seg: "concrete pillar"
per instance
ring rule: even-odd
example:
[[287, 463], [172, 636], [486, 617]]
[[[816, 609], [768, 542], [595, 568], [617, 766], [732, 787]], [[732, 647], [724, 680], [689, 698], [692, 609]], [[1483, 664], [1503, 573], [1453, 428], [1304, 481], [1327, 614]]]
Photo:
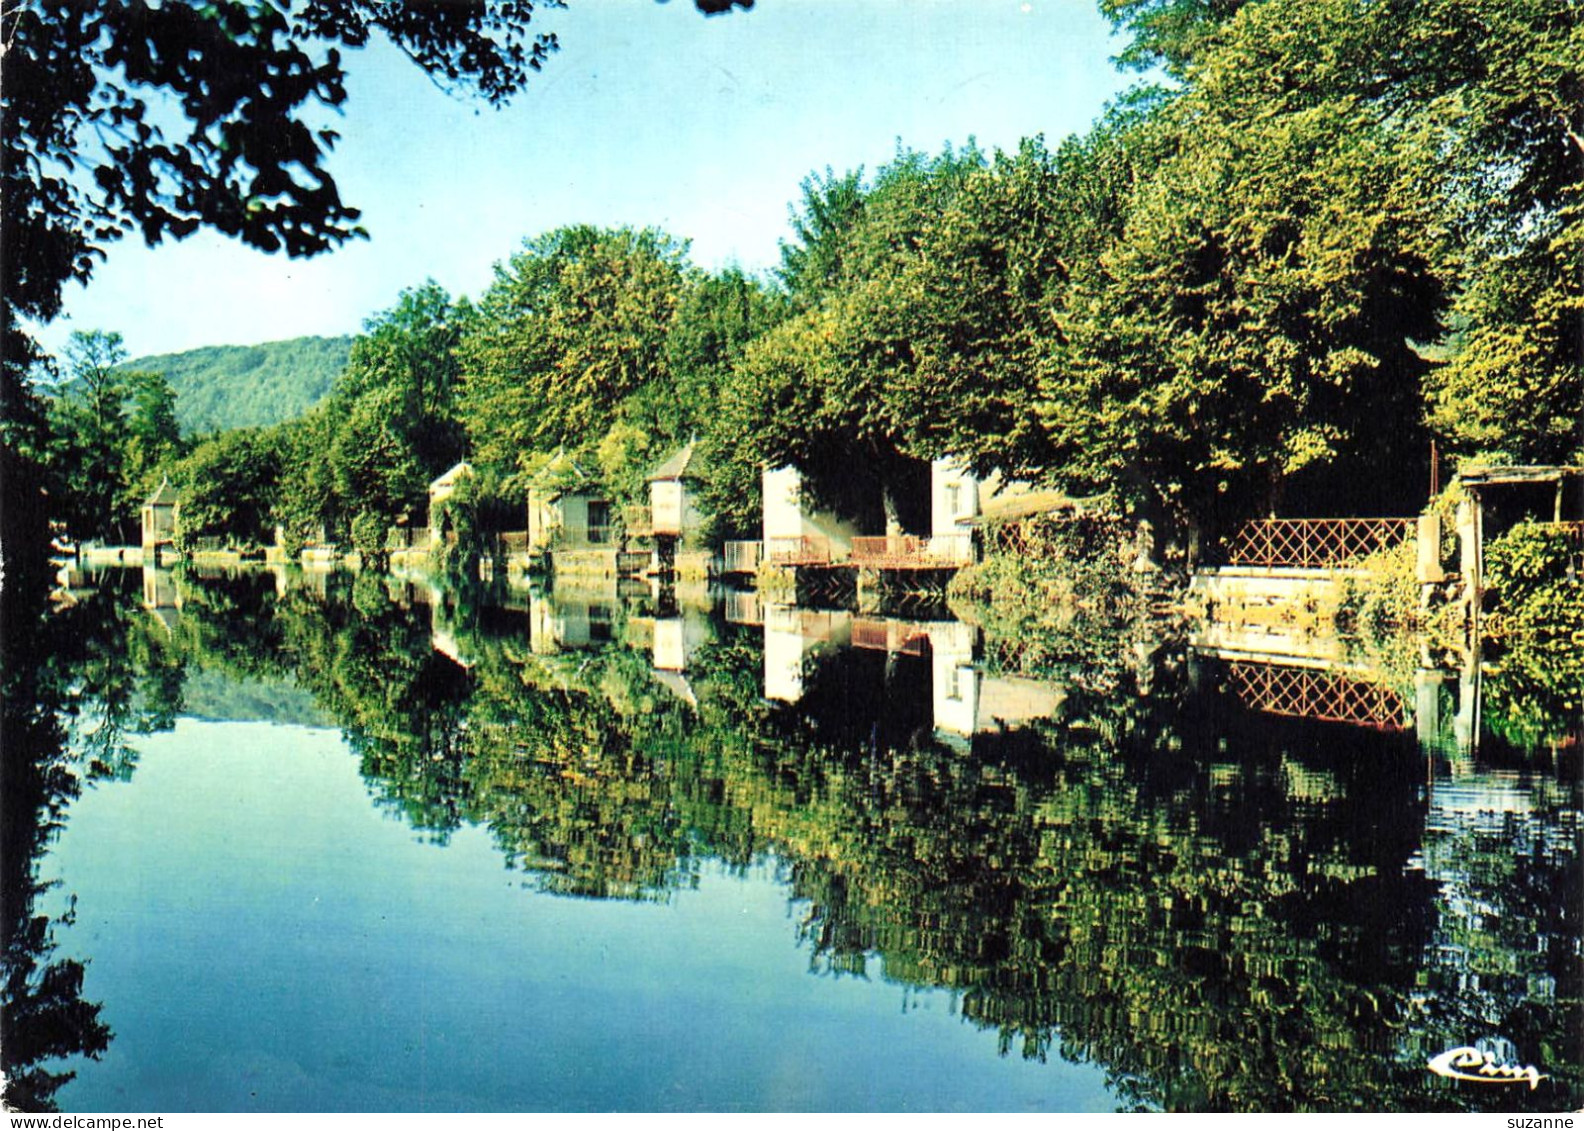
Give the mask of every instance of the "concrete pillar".
[[1456, 514], [1456, 531], [1459, 547], [1459, 570], [1466, 593], [1472, 594], [1478, 585], [1478, 554], [1476, 520], [1477, 504], [1471, 495], [1458, 503]]
[[1440, 703], [1441, 692], [1445, 679], [1444, 672], [1422, 669], [1415, 673], [1415, 706], [1414, 715], [1416, 732], [1420, 748], [1432, 754], [1439, 748], [1442, 739]]
[[1476, 653], [1470, 656], [1460, 675], [1458, 694], [1458, 709], [1453, 723], [1455, 740], [1460, 755], [1471, 756], [1477, 752], [1479, 732], [1479, 661]]
[[1441, 528], [1440, 515], [1433, 513], [1419, 515], [1417, 526], [1417, 574], [1420, 584], [1438, 584], [1445, 580], [1445, 574], [1440, 563], [1440, 544]]

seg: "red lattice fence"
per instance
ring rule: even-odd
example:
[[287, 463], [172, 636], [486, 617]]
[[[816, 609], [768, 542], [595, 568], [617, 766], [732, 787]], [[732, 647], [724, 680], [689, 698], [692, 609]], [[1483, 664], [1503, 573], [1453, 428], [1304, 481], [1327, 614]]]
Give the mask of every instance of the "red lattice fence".
[[1301, 568], [1332, 568], [1343, 566], [1381, 550], [1395, 547], [1407, 541], [1415, 531], [1415, 520], [1410, 518], [1344, 518], [1340, 519], [1268, 519], [1246, 523], [1233, 540], [1228, 554], [1231, 565]]

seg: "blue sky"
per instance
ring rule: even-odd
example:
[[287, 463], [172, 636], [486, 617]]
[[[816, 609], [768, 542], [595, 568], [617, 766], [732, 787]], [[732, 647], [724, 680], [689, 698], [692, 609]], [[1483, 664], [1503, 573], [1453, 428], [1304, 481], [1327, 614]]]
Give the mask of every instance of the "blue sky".
[[563, 45], [531, 87], [502, 111], [443, 92], [400, 54], [382, 44], [350, 57], [347, 107], [333, 124], [343, 135], [331, 162], [344, 200], [361, 209], [372, 238], [309, 261], [264, 255], [210, 233], [150, 250], [134, 239], [115, 245], [88, 288], [68, 287], [66, 313], [40, 336], [56, 348], [73, 328], [119, 330], [134, 356], [203, 346], [356, 332], [367, 315], [390, 306], [400, 289], [433, 277], [455, 294], [477, 295], [522, 239], [571, 222], [659, 227], [692, 242], [692, 257], [702, 267], [772, 268], [800, 181], [813, 170], [879, 167], [902, 145], [934, 152], [974, 136], [987, 152], [1042, 132], [1051, 142], [1084, 129], [1130, 80], [1109, 62], [1120, 46], [1090, 0], [761, 0], [751, 12], [706, 19], [686, 0], [570, 0], [571, 8], [535, 16]]

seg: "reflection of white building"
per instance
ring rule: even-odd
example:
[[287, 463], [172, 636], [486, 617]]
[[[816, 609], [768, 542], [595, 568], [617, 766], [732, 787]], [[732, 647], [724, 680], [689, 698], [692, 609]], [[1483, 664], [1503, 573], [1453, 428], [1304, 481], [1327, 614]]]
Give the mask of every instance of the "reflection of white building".
[[689, 666], [689, 662], [701, 646], [709, 641], [711, 634], [707, 619], [701, 616], [684, 614], [653, 620], [652, 667], [658, 671], [682, 672]]
[[651, 665], [656, 681], [690, 706], [697, 707], [697, 700], [684, 673], [698, 650], [713, 637], [707, 616], [694, 609], [688, 609], [677, 615], [655, 619], [649, 623], [651, 634]]
[[532, 652], [542, 654], [601, 645], [614, 640], [615, 611], [618, 603], [615, 580], [611, 578], [609, 586], [575, 587], [562, 585], [551, 593], [531, 591], [529, 603], [529, 642]]
[[142, 570], [143, 590], [143, 605], [165, 629], [172, 635], [179, 620], [181, 600], [172, 571], [145, 565]]
[[931, 651], [934, 723], [937, 731], [962, 737], [1014, 727], [1053, 716], [1064, 700], [1066, 692], [1056, 684], [1024, 677], [987, 675], [976, 667], [973, 655], [978, 629], [955, 622], [928, 626]]
[[811, 655], [823, 649], [844, 646], [851, 641], [852, 615], [844, 611], [811, 611], [783, 605], [766, 604], [763, 608], [764, 622], [764, 696], [793, 704], [803, 697], [805, 664]]
[[975, 733], [979, 694], [979, 673], [974, 666], [974, 650], [978, 633], [973, 627], [955, 621], [931, 627], [929, 634], [931, 650], [933, 716], [935, 729], [965, 736]]
[[959, 622], [919, 622], [888, 618], [862, 617], [843, 611], [810, 611], [784, 605], [764, 604], [764, 697], [790, 703], [799, 702], [805, 693], [805, 674], [810, 658], [827, 649], [853, 647], [916, 657], [930, 665], [932, 715], [936, 732], [964, 738], [1053, 716], [1066, 696], [1058, 685], [1028, 678], [984, 675], [974, 663], [979, 629]]

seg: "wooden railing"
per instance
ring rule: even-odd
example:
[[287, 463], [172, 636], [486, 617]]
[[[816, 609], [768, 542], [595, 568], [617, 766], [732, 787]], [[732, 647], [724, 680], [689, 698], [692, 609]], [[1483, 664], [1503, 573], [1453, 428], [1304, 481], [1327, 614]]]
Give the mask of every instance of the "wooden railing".
[[928, 539], [907, 534], [887, 536], [863, 536], [853, 538], [851, 559], [854, 564], [864, 566], [910, 563], [926, 558], [928, 554]]
[[829, 539], [817, 536], [771, 538], [767, 540], [766, 551], [770, 564], [788, 566], [829, 564], [831, 560]]
[[915, 626], [904, 622], [884, 619], [865, 619], [855, 618], [851, 625], [851, 642], [854, 647], [859, 648], [918, 656], [926, 653], [928, 644], [928, 634]]
[[971, 561], [972, 547], [970, 534], [947, 534], [932, 538], [909, 535], [898, 535], [871, 537], [857, 537], [853, 539], [851, 560], [854, 565], [869, 568], [941, 568], [966, 564]]
[[723, 571], [728, 574], [750, 574], [757, 571], [763, 551], [763, 544], [758, 541], [729, 541], [724, 544], [723, 553]]
[[1229, 563], [1233, 565], [1299, 568], [1334, 568], [1356, 561], [1378, 551], [1398, 546], [1410, 538], [1415, 528], [1415, 520], [1410, 518], [1342, 518], [1338, 519], [1268, 519], [1246, 523], [1234, 538], [1229, 549]]
[[392, 550], [427, 550], [432, 546], [433, 533], [428, 527], [410, 528], [395, 527], [391, 529], [388, 536], [387, 547]]

